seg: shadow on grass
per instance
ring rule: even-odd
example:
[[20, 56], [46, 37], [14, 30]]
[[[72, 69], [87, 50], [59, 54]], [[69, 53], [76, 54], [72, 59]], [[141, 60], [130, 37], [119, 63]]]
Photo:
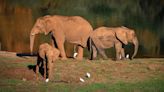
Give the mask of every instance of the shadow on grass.
[[[36, 73], [36, 65], [29, 65], [27, 66], [29, 70], [34, 70], [32, 71]], [[44, 69], [42, 64], [39, 68], [39, 72], [43, 77], [44, 73]]]
[[56, 80], [51, 82], [58, 83], [71, 83], [69, 81], [61, 80]]
[[36, 57], [37, 55], [37, 53], [31, 53], [33, 54], [29, 53], [16, 53], [16, 56], [21, 57], [29, 56], [30, 57]]

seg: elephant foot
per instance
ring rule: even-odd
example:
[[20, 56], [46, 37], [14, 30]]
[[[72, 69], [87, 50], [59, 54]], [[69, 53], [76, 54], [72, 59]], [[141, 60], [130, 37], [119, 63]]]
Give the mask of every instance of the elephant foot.
[[75, 59], [80, 61], [84, 59], [81, 57], [76, 57]]
[[36, 81], [40, 80], [38, 79], [40, 78], [36, 77]]
[[103, 57], [103, 60], [108, 60], [108, 57]]
[[120, 58], [116, 58], [115, 61], [121, 61], [121, 59]]
[[89, 59], [91, 60], [96, 60], [98, 58], [95, 57], [93, 58]]
[[131, 60], [133, 60], [134, 57], [130, 57], [132, 58], [128, 58]]
[[120, 59], [124, 61], [129, 59], [125, 58], [122, 58], [123, 59]]

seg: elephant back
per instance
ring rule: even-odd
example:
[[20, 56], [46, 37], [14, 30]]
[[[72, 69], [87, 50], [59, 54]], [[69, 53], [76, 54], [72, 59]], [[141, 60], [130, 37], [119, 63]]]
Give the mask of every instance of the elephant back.
[[87, 41], [90, 35], [93, 30], [93, 29], [90, 23], [85, 19], [79, 16], [54, 16], [54, 21], [57, 20], [58, 24], [57, 22], [57, 27], [58, 31], [63, 32], [65, 37], [65, 40], [68, 42], [75, 44], [81, 45], [82, 47], [86, 47], [87, 45]]

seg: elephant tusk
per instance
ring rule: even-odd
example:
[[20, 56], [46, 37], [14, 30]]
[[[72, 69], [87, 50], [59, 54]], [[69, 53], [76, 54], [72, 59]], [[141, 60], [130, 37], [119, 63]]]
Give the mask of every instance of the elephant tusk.
[[34, 36], [35, 34], [36, 33], [31, 33], [31, 36]]

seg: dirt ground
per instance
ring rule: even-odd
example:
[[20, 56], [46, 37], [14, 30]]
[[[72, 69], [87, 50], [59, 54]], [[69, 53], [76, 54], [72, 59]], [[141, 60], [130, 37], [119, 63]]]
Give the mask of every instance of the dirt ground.
[[[137, 59], [131, 60], [121, 61], [105, 60], [99, 59], [101, 60], [95, 60], [91, 61], [87, 59], [85, 59], [82, 61], [77, 61], [73, 59], [68, 59], [67, 61], [63, 61], [57, 60], [54, 64], [54, 77], [53, 81], [56, 82], [62, 81], [68, 83], [80, 83], [79, 77], [84, 79], [86, 83], [103, 83], [110, 82], [114, 83], [120, 81], [129, 82], [133, 82], [145, 80], [153, 78], [162, 77], [160, 78], [164, 77], [164, 59], [162, 58], [148, 58], [144, 59], [138, 58]], [[24, 81], [35, 81], [35, 71], [36, 57], [23, 56], [23, 57], [18, 56], [14, 53], [1, 52], [0, 55], [0, 73], [0, 78], [16, 79]], [[91, 74], [91, 78], [86, 78], [86, 74], [87, 72]], [[40, 77], [40, 81], [44, 80], [40, 73], [39, 79]]]

